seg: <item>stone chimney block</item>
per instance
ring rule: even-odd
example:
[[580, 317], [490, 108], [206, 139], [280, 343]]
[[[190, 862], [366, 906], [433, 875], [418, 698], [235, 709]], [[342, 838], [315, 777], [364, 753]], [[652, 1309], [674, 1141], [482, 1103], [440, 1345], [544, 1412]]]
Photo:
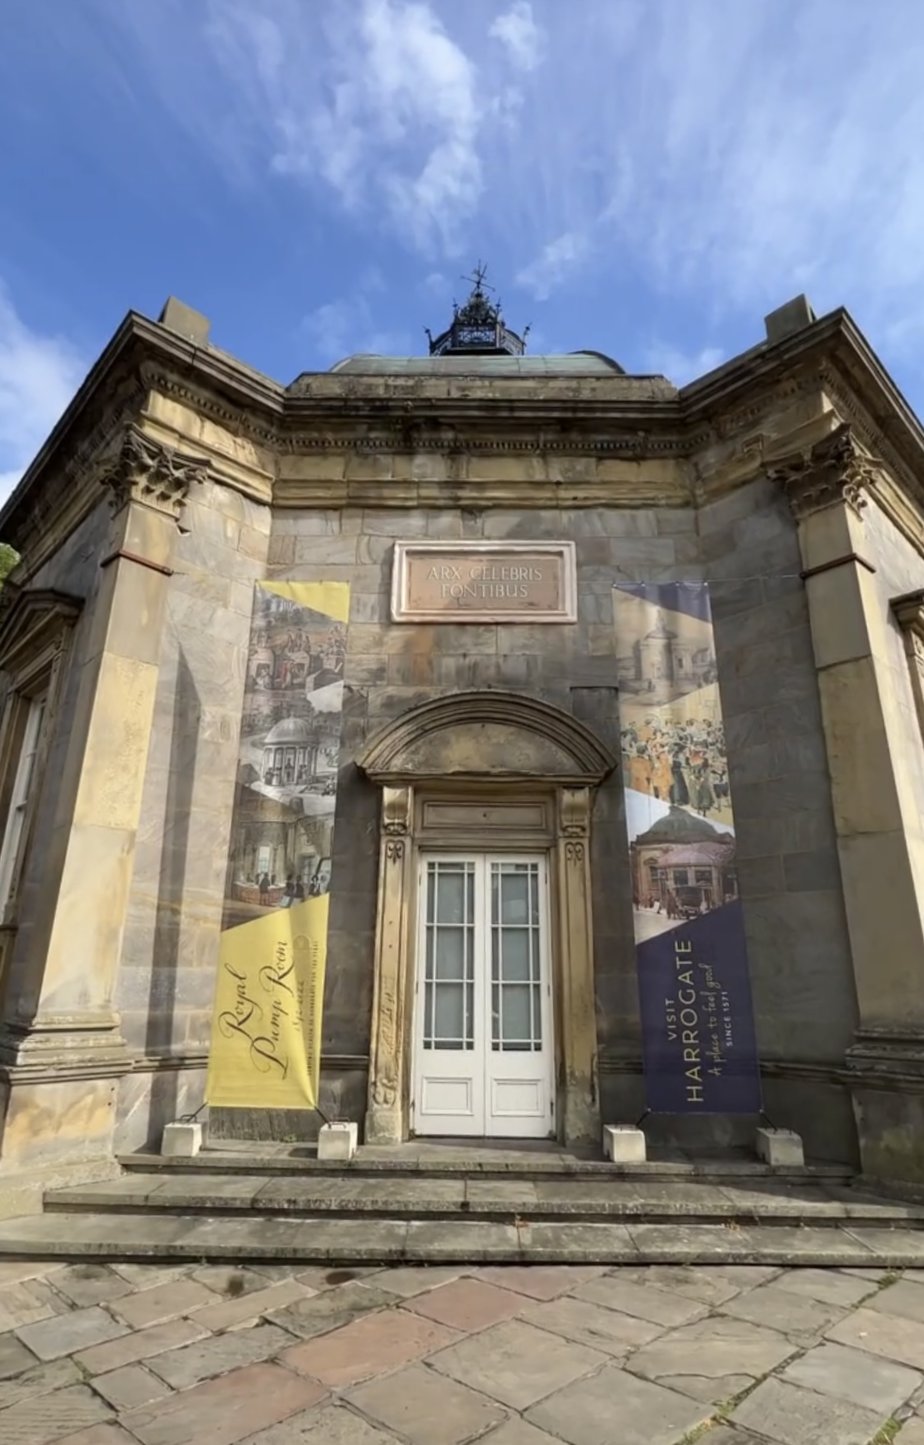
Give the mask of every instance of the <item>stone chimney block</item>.
[[209, 342], [210, 322], [208, 318], [171, 295], [167, 300], [158, 319], [160, 324], [192, 341], [197, 345], [204, 346]]
[[815, 321], [816, 317], [808, 298], [802, 293], [765, 317], [766, 339], [772, 344], [798, 332]]

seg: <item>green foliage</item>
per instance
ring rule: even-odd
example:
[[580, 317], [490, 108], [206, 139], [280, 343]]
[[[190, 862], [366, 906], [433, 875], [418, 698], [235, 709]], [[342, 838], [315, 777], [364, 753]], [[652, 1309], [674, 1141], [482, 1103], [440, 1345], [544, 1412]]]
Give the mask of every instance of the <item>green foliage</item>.
[[0, 543], [0, 587], [8, 575], [18, 563], [20, 559], [19, 554], [10, 546], [4, 543]]
[[889, 1418], [873, 1438], [869, 1445], [891, 1445], [898, 1435], [901, 1428], [901, 1422], [892, 1417]]

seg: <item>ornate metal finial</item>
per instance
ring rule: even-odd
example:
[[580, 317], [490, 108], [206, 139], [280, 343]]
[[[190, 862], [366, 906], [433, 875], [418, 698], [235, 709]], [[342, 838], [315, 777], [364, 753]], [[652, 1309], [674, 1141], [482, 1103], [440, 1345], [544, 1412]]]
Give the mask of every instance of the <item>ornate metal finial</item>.
[[487, 273], [487, 265], [479, 260], [473, 269], [473, 274], [470, 276], [462, 276], [460, 279], [471, 282], [473, 287], [473, 293], [482, 293], [486, 289], [492, 291], [496, 289], [484, 281]]
[[495, 288], [486, 282], [487, 265], [479, 260], [470, 276], [462, 277], [473, 286], [468, 299], [463, 305], [453, 304], [453, 319], [448, 329], [434, 339], [427, 330], [431, 355], [521, 355], [525, 350], [525, 333], [521, 336], [509, 329], [504, 322], [499, 299], [491, 300], [486, 292], [496, 293]]

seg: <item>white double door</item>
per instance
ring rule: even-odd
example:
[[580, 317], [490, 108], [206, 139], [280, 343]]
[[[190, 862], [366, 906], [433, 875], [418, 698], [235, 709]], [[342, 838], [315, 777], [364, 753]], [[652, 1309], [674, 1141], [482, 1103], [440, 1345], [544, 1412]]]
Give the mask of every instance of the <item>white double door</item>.
[[416, 1135], [541, 1138], [554, 1134], [554, 1088], [547, 862], [543, 855], [440, 854], [421, 857], [419, 878], [412, 1129]]

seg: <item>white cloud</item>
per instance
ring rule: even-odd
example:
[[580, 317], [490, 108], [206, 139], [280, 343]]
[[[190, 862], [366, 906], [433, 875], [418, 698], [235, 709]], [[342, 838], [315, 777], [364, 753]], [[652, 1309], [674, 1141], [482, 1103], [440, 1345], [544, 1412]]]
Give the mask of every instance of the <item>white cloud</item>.
[[327, 182], [346, 209], [363, 215], [383, 214], [391, 228], [423, 250], [453, 250], [459, 223], [476, 209], [482, 190], [482, 170], [476, 143], [489, 98], [480, 94], [473, 62], [448, 33], [430, 5], [413, 0], [358, 0], [324, 14], [289, 0], [211, 0], [211, 35], [215, 57], [228, 76], [241, 77], [240, 96], [275, 174]]
[[31, 329], [19, 315], [5, 287], [0, 281], [0, 502], [5, 499], [67, 405], [83, 378], [86, 366], [76, 350], [65, 338], [41, 334]]
[[649, 346], [644, 355], [645, 366], [650, 373], [662, 375], [679, 387], [702, 376], [719, 366], [726, 359], [721, 347], [709, 346], [691, 352], [678, 345], [658, 341]]
[[392, 354], [408, 354], [409, 350], [420, 350], [420, 343], [411, 348], [406, 333], [377, 326], [367, 297], [360, 289], [354, 295], [335, 299], [321, 304], [306, 315], [302, 324], [306, 335], [317, 352], [317, 361], [320, 366], [329, 366], [353, 353]]
[[541, 63], [545, 51], [544, 32], [536, 25], [530, 0], [515, 0], [510, 10], [496, 17], [488, 33], [505, 46], [515, 66], [524, 71], [531, 71]]
[[571, 274], [590, 254], [589, 237], [568, 230], [543, 247], [539, 255], [519, 271], [516, 277], [517, 284], [530, 291], [539, 300], [546, 300], [551, 292], [568, 279]]
[[758, 317], [805, 288], [820, 312], [845, 301], [878, 335], [909, 348], [918, 344], [924, 325], [924, 89], [924, 7], [912, 0], [877, 7], [826, 0], [783, 0], [761, 6], [736, 0], [579, 0], [355, 0], [325, 7], [300, 0], [160, 0], [155, 7], [94, 0], [135, 39], [165, 105], [230, 178], [308, 185], [311, 205], [327, 221], [332, 195], [371, 248], [386, 232], [428, 257], [424, 271], [443, 267], [447, 257], [479, 252], [541, 300], [561, 291], [621, 297], [627, 291], [658, 303], [657, 332], [675, 335], [660, 314], [672, 304], [701, 319], [714, 337], [729, 316]]

